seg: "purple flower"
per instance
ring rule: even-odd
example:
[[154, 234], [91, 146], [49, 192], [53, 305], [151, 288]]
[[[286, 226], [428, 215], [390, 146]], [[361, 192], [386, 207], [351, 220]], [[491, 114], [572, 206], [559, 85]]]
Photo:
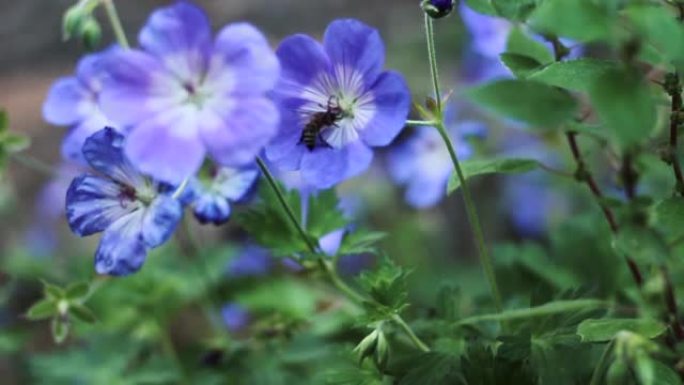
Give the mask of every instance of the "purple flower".
[[291, 170], [301, 170], [304, 182], [319, 188], [328, 188], [344, 180], [362, 173], [369, 167], [373, 156], [371, 147], [386, 146], [393, 140], [403, 127], [409, 111], [411, 98], [408, 88], [402, 76], [396, 72], [384, 71], [384, 46], [378, 31], [356, 20], [336, 20], [327, 27], [322, 44], [308, 36], [299, 34], [285, 39], [276, 51], [283, 68], [281, 80], [274, 91], [283, 111], [280, 129], [276, 137], [267, 148], [267, 157], [280, 168]]
[[160, 194], [160, 187], [151, 180], [137, 172], [122, 152], [124, 137], [110, 128], [105, 128], [88, 138], [83, 147], [83, 156], [98, 175], [84, 174], [73, 180], [66, 194], [66, 214], [68, 222], [73, 232], [80, 236], [87, 236], [96, 233], [103, 232], [95, 257], [95, 268], [98, 273], [119, 276], [131, 274], [140, 269], [146, 257], [148, 251], [164, 243], [171, 235], [182, 216], [182, 207], [179, 201], [168, 195]]
[[[447, 184], [453, 169], [452, 161], [446, 146], [435, 127], [420, 126], [416, 128], [412, 136], [391, 149], [388, 155], [388, 163], [390, 175], [395, 182], [401, 185], [406, 185], [405, 199], [410, 206], [417, 208], [427, 208], [436, 205], [446, 194]], [[484, 128], [481, 123], [473, 122], [460, 122], [450, 125], [450, 135], [460, 160], [469, 158], [473, 152], [471, 146], [465, 139], [465, 132], [470, 136], [479, 135]]]
[[102, 63], [104, 58], [115, 49], [111, 49], [103, 52], [84, 56], [79, 62], [74, 76], [60, 78], [51, 87], [42, 108], [44, 120], [52, 124], [72, 127], [62, 143], [62, 155], [65, 159], [75, 161], [87, 165], [81, 151], [86, 138], [107, 126], [111, 126], [111, 122], [106, 117], [100, 109], [99, 100], [103, 85], [103, 76]]
[[245, 328], [249, 323], [251, 318], [249, 312], [242, 306], [236, 303], [227, 303], [221, 310], [221, 315], [224, 323], [230, 332], [238, 332]]
[[500, 55], [506, 51], [507, 42], [509, 33], [513, 26], [509, 21], [505, 19], [478, 13], [467, 6], [465, 2], [461, 2], [460, 10], [463, 21], [468, 30], [470, 31], [472, 39], [472, 50], [485, 57], [498, 60]]
[[177, 184], [200, 169], [207, 153], [220, 165], [237, 167], [250, 163], [275, 134], [279, 120], [278, 110], [265, 94], [271, 90], [279, 77], [279, 63], [264, 36], [250, 24], [238, 23], [225, 26], [213, 41], [207, 16], [201, 9], [187, 2], [180, 1], [173, 5], [159, 9], [151, 15], [139, 36], [140, 50], [121, 50], [108, 57], [104, 65], [109, 80], [101, 96], [101, 105], [106, 114], [121, 125], [130, 126], [131, 130], [124, 147], [126, 155], [141, 171], [161, 181]]
[[231, 211], [231, 202], [239, 201], [249, 193], [259, 176], [259, 172], [255, 169], [251, 168], [239, 169], [227, 167], [221, 167], [217, 168], [212, 165], [209, 177], [201, 175], [190, 180], [184, 201], [188, 201], [197, 219], [203, 224], [210, 223], [220, 225], [228, 221]]
[[270, 272], [273, 266], [273, 258], [268, 250], [255, 245], [247, 245], [240, 253], [240, 254], [230, 261], [227, 268], [227, 273], [230, 277], [237, 278], [260, 276], [267, 274]]

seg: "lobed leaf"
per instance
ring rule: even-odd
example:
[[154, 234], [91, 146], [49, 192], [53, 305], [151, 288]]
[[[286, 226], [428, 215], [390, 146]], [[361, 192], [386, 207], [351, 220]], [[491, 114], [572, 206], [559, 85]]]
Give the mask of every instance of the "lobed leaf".
[[581, 337], [583, 342], [603, 342], [612, 340], [618, 332], [626, 330], [633, 332], [648, 338], [655, 338], [661, 335], [667, 330], [667, 326], [659, 321], [651, 319], [586, 319], [577, 327], [577, 334]]

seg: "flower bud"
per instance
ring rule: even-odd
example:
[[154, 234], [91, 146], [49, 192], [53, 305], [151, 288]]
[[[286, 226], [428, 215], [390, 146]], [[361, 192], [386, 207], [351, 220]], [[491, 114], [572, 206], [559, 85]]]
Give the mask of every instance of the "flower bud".
[[424, 12], [434, 19], [442, 18], [450, 14], [454, 7], [455, 0], [424, 0], [421, 2], [421, 6]]
[[93, 17], [89, 17], [84, 23], [82, 27], [81, 34], [81, 39], [84, 45], [88, 50], [92, 50], [98, 46], [101, 40], [102, 31], [100, 26], [98, 22]]
[[73, 37], [79, 35], [82, 29], [82, 27], [87, 17], [87, 14], [81, 5], [76, 5], [71, 7], [64, 13], [62, 25], [62, 32], [64, 40], [68, 40]]

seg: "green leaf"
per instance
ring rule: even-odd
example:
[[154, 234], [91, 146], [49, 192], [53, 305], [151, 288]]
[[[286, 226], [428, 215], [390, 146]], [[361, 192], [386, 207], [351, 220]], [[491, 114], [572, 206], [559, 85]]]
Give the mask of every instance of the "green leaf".
[[650, 223], [655, 226], [665, 235], [667, 241], [672, 242], [684, 236], [684, 199], [680, 197], [672, 197], [658, 202], [651, 207]]
[[55, 343], [59, 344], [63, 343], [66, 339], [68, 335], [70, 327], [68, 320], [64, 317], [58, 316], [53, 318], [51, 324], [51, 328], [53, 339]]
[[625, 330], [636, 333], [648, 338], [655, 338], [661, 335], [667, 330], [667, 326], [659, 321], [651, 319], [586, 319], [577, 327], [577, 334], [581, 337], [584, 342], [603, 342], [612, 340], [618, 332]]
[[639, 73], [628, 70], [614, 70], [604, 73], [590, 88], [590, 98], [611, 136], [622, 148], [627, 148], [645, 141], [653, 130], [656, 120], [656, 108], [651, 92]]
[[[523, 159], [512, 158], [508, 159], [471, 160], [461, 162], [461, 167], [466, 180], [470, 179], [471, 177], [490, 174], [513, 174], [529, 172], [539, 168], [539, 162], [531, 159]], [[448, 188], [448, 194], [460, 188], [460, 180], [454, 171], [449, 179]]]
[[653, 229], [639, 226], [624, 226], [614, 238], [613, 242], [613, 246], [616, 251], [633, 259], [639, 264], [659, 264], [663, 263], [667, 260], [670, 253], [669, 247], [661, 235]]
[[376, 302], [381, 305], [378, 309], [375, 304], [368, 304], [376, 314], [371, 314], [371, 317], [376, 317], [380, 319], [386, 317], [390, 314], [399, 313], [408, 303], [407, 277], [409, 272], [397, 265], [388, 258], [383, 258], [378, 266], [375, 270], [365, 271], [359, 276], [359, 281], [365, 292]]
[[69, 314], [73, 315], [77, 319], [86, 323], [90, 324], [95, 323], [97, 319], [94, 313], [90, 309], [85, 306], [81, 304], [71, 303], [69, 306]]
[[386, 237], [386, 233], [382, 232], [374, 232], [362, 229], [358, 229], [350, 233], [346, 234], [342, 241], [338, 254], [341, 255], [350, 255], [368, 253], [377, 253], [377, 249], [375, 245], [381, 240]]
[[335, 230], [342, 228], [347, 222], [339, 208], [339, 200], [334, 189], [322, 190], [316, 194], [312, 194], [309, 198], [309, 203], [307, 212], [306, 229], [309, 234], [318, 238]]
[[515, 27], [510, 32], [507, 40], [506, 53], [509, 54], [516, 54], [531, 58], [542, 64], [548, 64], [554, 62], [554, 55], [546, 45], [531, 36], [520, 27]]
[[636, 28], [639, 34], [644, 38], [661, 54], [667, 59], [674, 62], [681, 68], [684, 64], [684, 26], [677, 21], [675, 14], [669, 11], [666, 7], [644, 4], [632, 4], [624, 10], [624, 14]]
[[494, 9], [496, 10], [497, 14], [507, 19], [515, 21], [525, 21], [535, 8], [537, 1], [535, 0], [490, 0]]
[[46, 319], [51, 317], [57, 313], [57, 303], [50, 299], [43, 299], [30, 307], [26, 314], [27, 319], [35, 321], [38, 320]]
[[574, 98], [567, 92], [539, 82], [524, 80], [499, 80], [468, 91], [467, 96], [476, 103], [504, 117], [526, 122], [537, 128], [549, 130], [555, 129], [559, 125], [573, 118], [577, 108], [577, 104]]
[[567, 37], [582, 42], [588, 42], [600, 40], [610, 40], [612, 33], [613, 19], [605, 9], [593, 3], [589, 0], [546, 0], [538, 7], [530, 18], [532, 28], [542, 33], [560, 37]]
[[43, 285], [44, 292], [46, 297], [54, 299], [61, 299], [65, 297], [65, 291], [61, 288], [58, 286], [51, 284], [46, 281], [42, 281]]
[[90, 286], [89, 282], [77, 282], [68, 286], [66, 290], [65, 296], [69, 299], [78, 299], [86, 297], [88, 295], [90, 290]]
[[489, 321], [506, 321], [542, 317], [562, 313], [575, 312], [583, 310], [606, 308], [610, 305], [607, 301], [592, 299], [578, 299], [576, 300], [560, 300], [547, 303], [539, 306], [522, 309], [507, 310], [500, 313], [475, 316], [466, 318], [456, 322], [456, 326]]
[[8, 153], [16, 153], [22, 151], [26, 149], [30, 146], [30, 140], [28, 137], [21, 135], [6, 133], [4, 134], [0, 134], [0, 147]]
[[521, 78], [525, 78], [534, 73], [543, 65], [533, 58], [522, 55], [513, 53], [504, 53], [500, 56], [502, 61], [511, 71], [516, 77]]
[[497, 15], [496, 9], [493, 6], [491, 0], [465, 0], [466, 4], [476, 12], [484, 14], [493, 16]]
[[436, 352], [422, 353], [411, 360], [411, 366], [406, 375], [399, 381], [398, 385], [432, 385], [453, 384], [460, 383], [459, 379], [460, 357], [452, 354], [435, 351]]
[[677, 373], [673, 369], [661, 362], [657, 361], [653, 361], [653, 365], [654, 373], [655, 383], [659, 385], [681, 385], [682, 381]]
[[574, 91], [584, 92], [588, 92], [594, 83], [609, 71], [617, 69], [619, 64], [612, 61], [587, 58], [582, 59], [565, 61], [553, 63], [541, 70], [529, 76], [528, 79], [537, 81]]
[[0, 109], [0, 133], [4, 132], [8, 129], [9, 125], [9, 119], [6, 110], [2, 109]]

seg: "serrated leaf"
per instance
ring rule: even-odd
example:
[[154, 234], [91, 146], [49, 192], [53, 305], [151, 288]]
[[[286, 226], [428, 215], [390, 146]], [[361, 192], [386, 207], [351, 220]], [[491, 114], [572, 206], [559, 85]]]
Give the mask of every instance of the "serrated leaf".
[[[531, 159], [523, 159], [511, 158], [509, 159], [470, 160], [461, 162], [461, 167], [466, 180], [476, 176], [491, 174], [513, 174], [529, 172], [539, 168], [539, 162]], [[460, 188], [460, 180], [454, 171], [449, 179], [448, 188], [448, 194]]]
[[527, 78], [531, 74], [535, 73], [542, 65], [536, 59], [526, 56], [518, 54], [512, 53], [502, 53], [501, 56], [501, 60], [506, 66], [516, 77], [521, 78]]
[[309, 198], [306, 223], [306, 231], [317, 238], [341, 228], [348, 223], [339, 209], [339, 200], [334, 189], [320, 191], [316, 194], [312, 194]]
[[[408, 272], [387, 258], [383, 258], [375, 270], [365, 271], [359, 276], [359, 281], [366, 293], [377, 303], [368, 304], [377, 314], [378, 318], [386, 317], [390, 313], [398, 313], [407, 305], [408, 295], [407, 282], [406, 280]], [[380, 304], [382, 308], [375, 308]]]
[[573, 118], [577, 109], [577, 101], [567, 92], [540, 82], [525, 80], [510, 80], [506, 79], [494, 82], [469, 90], [466, 95], [469, 99], [483, 107], [501, 116], [525, 122], [538, 129], [553, 130], [559, 125]]
[[661, 335], [667, 330], [667, 326], [659, 321], [651, 319], [587, 319], [580, 324], [577, 329], [577, 334], [581, 337], [584, 342], [600, 342], [609, 341], [613, 339], [617, 333], [624, 330], [633, 332], [648, 338], [655, 338]]
[[90, 289], [90, 285], [89, 282], [77, 282], [68, 286], [65, 293], [65, 297], [69, 299], [78, 299], [86, 297], [89, 293]]
[[522, 309], [507, 310], [500, 313], [475, 316], [466, 318], [458, 321], [455, 325], [462, 325], [481, 322], [494, 321], [504, 321], [533, 318], [547, 316], [561, 313], [576, 312], [581, 310], [607, 308], [610, 304], [605, 301], [593, 299], [580, 299], [576, 300], [560, 300], [551, 302], [538, 306]]
[[55, 343], [60, 344], [65, 341], [68, 335], [70, 327], [68, 320], [69, 319], [59, 316], [53, 318], [51, 324], [51, 328], [53, 339]]
[[656, 109], [653, 97], [647, 85], [638, 72], [627, 70], [615, 70], [607, 72], [598, 78], [590, 88], [590, 95], [591, 101], [611, 136], [622, 148], [628, 148], [644, 141], [649, 137], [656, 123]]
[[554, 61], [554, 55], [547, 46], [531, 36], [520, 27], [514, 27], [510, 32], [507, 40], [506, 53], [521, 55], [532, 59], [542, 64], [548, 64]]
[[542, 69], [528, 76], [528, 80], [534, 80], [573, 91], [584, 92], [588, 92], [594, 83], [608, 72], [619, 68], [620, 64], [612, 61], [587, 58], [572, 60], [553, 63]]
[[50, 299], [43, 299], [30, 307], [26, 314], [27, 319], [35, 321], [38, 320], [46, 319], [51, 317], [57, 313], [57, 306], [56, 302]]
[[550, 35], [569, 38], [583, 42], [590, 42], [600, 40], [610, 40], [612, 36], [613, 19], [605, 9], [593, 3], [589, 0], [545, 0], [530, 17], [530, 23], [535, 30]]
[[80, 304], [71, 303], [69, 307], [69, 314], [73, 316], [77, 319], [83, 322], [92, 324], [97, 321], [95, 314], [88, 308], [84, 305]]
[[350, 255], [368, 253], [374, 253], [377, 251], [375, 245], [381, 240], [386, 237], [386, 233], [369, 231], [361, 229], [358, 229], [350, 233], [346, 234], [342, 241], [338, 254], [343, 255]]

